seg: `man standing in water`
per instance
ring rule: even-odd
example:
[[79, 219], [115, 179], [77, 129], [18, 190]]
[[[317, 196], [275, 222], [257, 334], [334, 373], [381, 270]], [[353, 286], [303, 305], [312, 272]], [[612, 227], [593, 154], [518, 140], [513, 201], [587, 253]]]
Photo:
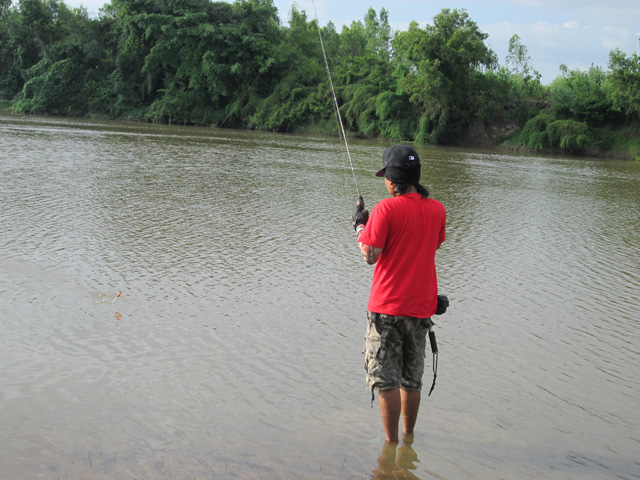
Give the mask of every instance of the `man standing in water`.
[[445, 240], [446, 213], [444, 207], [439, 201], [428, 198], [429, 192], [420, 184], [421, 164], [417, 153], [412, 147], [396, 145], [386, 149], [383, 155], [383, 168], [375, 174], [384, 178], [386, 187], [391, 197], [381, 200], [373, 209], [369, 219], [369, 213], [360, 202], [352, 219], [361, 251], [367, 264], [375, 265], [368, 307], [368, 325], [365, 344], [367, 389], [379, 389], [379, 403], [386, 444], [397, 444], [400, 415], [402, 415], [404, 436], [410, 443], [419, 410], [427, 335], [437, 308], [437, 283], [435, 263], [435, 252]]

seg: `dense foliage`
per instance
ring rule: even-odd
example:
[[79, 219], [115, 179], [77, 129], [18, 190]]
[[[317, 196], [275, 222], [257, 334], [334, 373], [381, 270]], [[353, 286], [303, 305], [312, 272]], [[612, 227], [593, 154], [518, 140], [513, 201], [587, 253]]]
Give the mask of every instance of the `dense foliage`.
[[[294, 6], [288, 14], [288, 25], [282, 25], [272, 0], [236, 0], [232, 3], [203, 0], [111, 0], [94, 19], [83, 9], [70, 9], [62, 0], [0, 0], [0, 102], [20, 113], [106, 117], [158, 122], [266, 129], [283, 132], [302, 131], [336, 132], [335, 112], [316, 22]], [[572, 153], [607, 147], [600, 129], [615, 125], [636, 125], [640, 120], [640, 57], [613, 50], [608, 71], [594, 66], [587, 72], [566, 69], [548, 88], [542, 85], [526, 48], [514, 34], [504, 66], [485, 43], [487, 37], [463, 9], [444, 9], [424, 28], [413, 22], [406, 31], [392, 32], [384, 7], [379, 13], [370, 8], [362, 21], [356, 21], [338, 32], [332, 23], [320, 28], [338, 100], [347, 130], [353, 135], [432, 143], [469, 142], [469, 132], [480, 125], [485, 134], [493, 125], [492, 137], [502, 141], [519, 130], [518, 143], [534, 149], [558, 148]]]

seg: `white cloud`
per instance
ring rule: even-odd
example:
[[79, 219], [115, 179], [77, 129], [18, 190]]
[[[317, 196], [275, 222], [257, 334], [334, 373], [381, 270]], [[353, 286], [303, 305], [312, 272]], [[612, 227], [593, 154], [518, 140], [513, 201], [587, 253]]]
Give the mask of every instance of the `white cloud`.
[[610, 51], [616, 48], [628, 53], [635, 51], [637, 40], [629, 29], [607, 26], [581, 25], [576, 21], [570, 21], [561, 25], [542, 22], [531, 24], [517, 24], [506, 22], [481, 26], [481, 29], [490, 35], [488, 42], [499, 57], [500, 62], [504, 64], [508, 48], [508, 42], [512, 35], [517, 33], [528, 50], [534, 68], [541, 73], [543, 83], [549, 83], [559, 75], [559, 64], [564, 63], [571, 69], [587, 70], [591, 65], [599, 66], [606, 70]]

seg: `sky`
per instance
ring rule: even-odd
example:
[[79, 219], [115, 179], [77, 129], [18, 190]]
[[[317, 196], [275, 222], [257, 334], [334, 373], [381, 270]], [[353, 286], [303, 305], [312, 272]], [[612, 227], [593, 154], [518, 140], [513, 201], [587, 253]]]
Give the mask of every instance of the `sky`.
[[[496, 53], [500, 64], [505, 65], [509, 39], [515, 34], [519, 35], [522, 44], [527, 47], [533, 68], [540, 72], [542, 84], [549, 84], [560, 75], [560, 65], [564, 64], [571, 70], [576, 69], [586, 71], [593, 65], [608, 69], [609, 51], [618, 48], [626, 54], [640, 53], [640, 0], [466, 0], [438, 2], [427, 0], [273, 0], [283, 24], [287, 24], [292, 5], [296, 4], [298, 9], [306, 11], [309, 19], [315, 18], [316, 12], [321, 27], [331, 21], [340, 32], [344, 24], [348, 26], [354, 21], [362, 21], [370, 7], [378, 13], [384, 7], [387, 11], [392, 29], [396, 31], [407, 29], [412, 20], [423, 26], [432, 22], [433, 18], [444, 8], [466, 10], [470, 17], [489, 38], [484, 42]], [[84, 6], [92, 16], [99, 14], [99, 9], [107, 2], [103, 0], [64, 0], [69, 7]]]

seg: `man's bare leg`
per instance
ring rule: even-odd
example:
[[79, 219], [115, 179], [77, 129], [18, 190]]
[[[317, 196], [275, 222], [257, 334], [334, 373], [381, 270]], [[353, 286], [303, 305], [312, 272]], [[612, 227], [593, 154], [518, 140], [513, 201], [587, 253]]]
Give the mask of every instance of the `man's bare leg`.
[[403, 431], [404, 435], [412, 435], [416, 424], [419, 407], [421, 399], [421, 391], [411, 391], [402, 389], [400, 390], [401, 402], [401, 407], [403, 422]]
[[402, 407], [400, 389], [395, 389], [379, 391], [379, 404], [382, 422], [385, 435], [385, 442], [397, 444], [399, 442], [398, 433], [398, 426]]

